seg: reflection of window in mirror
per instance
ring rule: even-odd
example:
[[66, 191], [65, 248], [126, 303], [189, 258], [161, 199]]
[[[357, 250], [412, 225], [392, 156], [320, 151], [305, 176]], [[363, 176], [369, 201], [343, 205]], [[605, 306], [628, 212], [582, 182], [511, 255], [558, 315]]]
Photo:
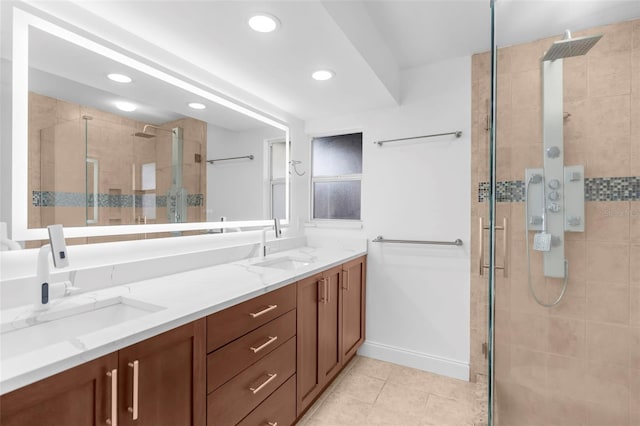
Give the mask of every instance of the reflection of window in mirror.
[[270, 192], [271, 214], [271, 218], [286, 218], [286, 186], [285, 179], [287, 171], [286, 156], [286, 145], [285, 140], [269, 141]]
[[314, 138], [312, 140], [312, 205], [313, 219], [354, 220], [361, 220], [361, 190], [362, 168], [362, 133], [349, 134]]

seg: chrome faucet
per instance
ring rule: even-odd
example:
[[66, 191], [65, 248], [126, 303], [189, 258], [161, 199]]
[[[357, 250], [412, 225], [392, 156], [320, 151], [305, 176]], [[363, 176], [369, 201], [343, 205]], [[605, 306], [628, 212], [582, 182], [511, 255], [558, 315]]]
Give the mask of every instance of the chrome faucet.
[[[264, 228], [261, 232], [260, 255], [262, 257], [266, 257], [268, 249], [266, 242], [266, 231], [271, 230], [271, 226], [267, 228]], [[275, 235], [275, 238], [280, 238], [282, 233], [279, 220], [278, 218], [273, 218], [274, 223], [273, 227]]]

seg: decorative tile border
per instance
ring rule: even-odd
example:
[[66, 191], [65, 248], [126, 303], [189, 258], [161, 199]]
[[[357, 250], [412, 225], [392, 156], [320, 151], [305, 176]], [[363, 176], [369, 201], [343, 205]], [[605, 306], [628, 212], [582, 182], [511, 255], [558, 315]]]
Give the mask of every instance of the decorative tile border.
[[[98, 208], [106, 208], [113, 207], [117, 208], [126, 207], [152, 207], [155, 200], [155, 207], [167, 207], [167, 197], [162, 195], [161, 196], [145, 195], [109, 194], [97, 194], [97, 201], [93, 194], [89, 194], [88, 197], [83, 193], [44, 191], [32, 191], [32, 204], [36, 207], [93, 207], [96, 200]], [[204, 205], [204, 194], [187, 194], [187, 207], [200, 207]]]
[[[633, 176], [631, 177], [617, 177], [589, 178], [585, 179], [585, 201], [640, 201], [640, 176]], [[525, 182], [521, 180], [515, 181], [504, 181], [496, 183], [496, 198], [497, 202], [524, 202], [525, 190]], [[489, 182], [481, 182], [478, 186], [478, 202], [484, 202], [489, 200]]]

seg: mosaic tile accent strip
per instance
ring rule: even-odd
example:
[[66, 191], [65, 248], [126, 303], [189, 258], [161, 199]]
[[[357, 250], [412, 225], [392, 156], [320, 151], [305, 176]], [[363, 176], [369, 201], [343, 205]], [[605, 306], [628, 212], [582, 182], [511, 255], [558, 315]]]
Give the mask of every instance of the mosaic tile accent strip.
[[[633, 176], [631, 177], [619, 177], [587, 178], [585, 181], [585, 201], [640, 201], [640, 176]], [[496, 202], [524, 202], [525, 190], [525, 182], [521, 180], [516, 181], [504, 181], [496, 183]], [[489, 182], [480, 182], [478, 188], [478, 202], [484, 202], [489, 200]]]
[[[32, 204], [37, 207], [84, 207], [86, 206], [93, 207], [97, 201], [98, 208], [121, 207], [152, 207], [154, 198], [155, 198], [155, 207], [167, 207], [167, 196], [151, 196], [119, 194], [98, 194], [95, 198], [93, 193], [87, 196], [83, 193], [44, 191], [32, 191]], [[200, 207], [204, 205], [204, 194], [188, 194], [187, 199], [187, 207]]]

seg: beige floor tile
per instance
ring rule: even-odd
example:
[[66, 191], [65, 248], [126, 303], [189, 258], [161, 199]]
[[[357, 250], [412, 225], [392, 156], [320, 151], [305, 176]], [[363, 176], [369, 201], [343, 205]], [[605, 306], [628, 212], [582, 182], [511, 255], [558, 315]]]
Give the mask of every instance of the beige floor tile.
[[386, 381], [383, 380], [356, 373], [352, 371], [344, 377], [341, 382], [337, 385], [333, 391], [333, 395], [346, 395], [366, 403], [374, 403], [378, 397]]
[[365, 425], [367, 417], [372, 408], [373, 404], [363, 402], [346, 395], [331, 394], [327, 398], [320, 406], [309, 420], [308, 424], [313, 425], [332, 425], [336, 426], [343, 425]]
[[383, 405], [375, 404], [367, 418], [367, 425], [404, 426], [420, 426], [422, 417], [413, 415], [391, 407]]
[[394, 364], [387, 362], [365, 357], [356, 357], [358, 362], [352, 363], [354, 367], [350, 370], [354, 373], [361, 374], [376, 378], [378, 379], [387, 380], [394, 366]]
[[424, 426], [460, 426], [473, 425], [474, 421], [474, 417], [472, 408], [463, 404], [458, 401], [441, 397], [436, 395], [430, 395], [427, 404], [427, 413], [422, 423]]
[[395, 384], [387, 382], [382, 390], [376, 402], [376, 406], [389, 407], [397, 411], [400, 411], [412, 415], [421, 416], [426, 413], [426, 407], [429, 394], [400, 384]]

